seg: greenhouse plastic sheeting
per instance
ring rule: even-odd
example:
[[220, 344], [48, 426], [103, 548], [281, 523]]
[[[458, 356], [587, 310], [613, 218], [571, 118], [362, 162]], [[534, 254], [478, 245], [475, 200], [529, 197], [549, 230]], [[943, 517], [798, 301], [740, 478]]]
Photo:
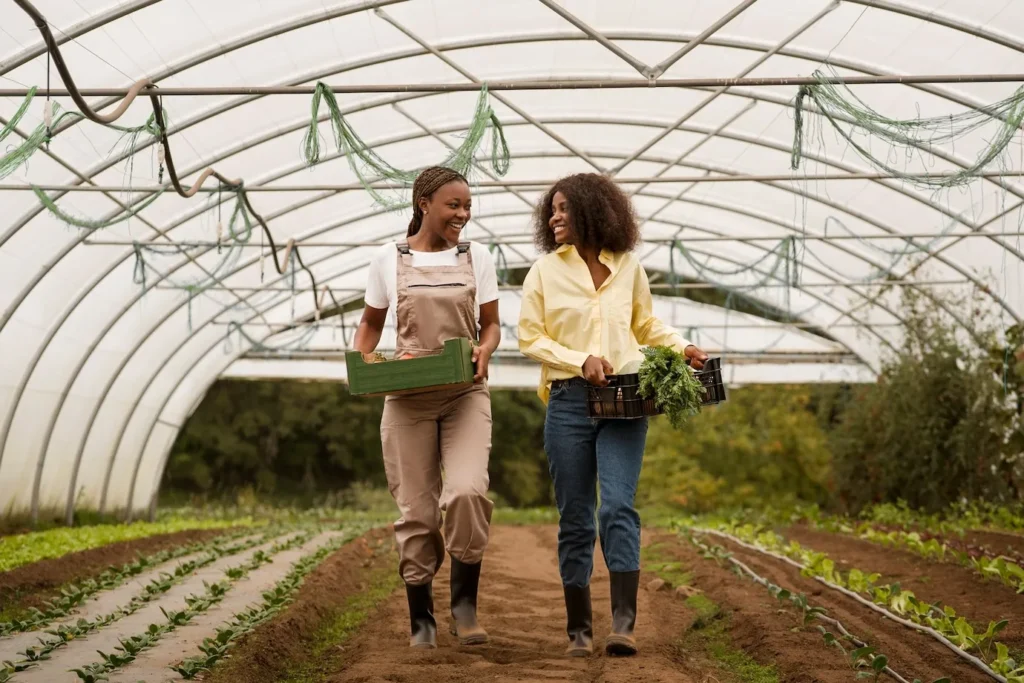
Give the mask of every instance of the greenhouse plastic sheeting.
[[[806, 177], [879, 171], [806, 101], [799, 169], [792, 170], [797, 86], [747, 84], [724, 88], [660, 87], [663, 79], [755, 77], [1024, 73], [1024, 3], [999, 1], [867, 0], [824, 1], [600, 0], [412, 0], [346, 1], [37, 0], [79, 88], [125, 88], [147, 76], [162, 88], [423, 83], [461, 84], [518, 80], [641, 79], [651, 88], [492, 90], [488, 96], [512, 154], [506, 180], [553, 180], [575, 171], [612, 171], [632, 194], [645, 241], [637, 250], [655, 285], [701, 283], [735, 295], [701, 305], [658, 288], [657, 309], [678, 329], [727, 362], [730, 382], [870, 381], [902, 341], [902, 293], [940, 299], [946, 315], [966, 330], [984, 314], [1002, 331], [1019, 322], [1023, 308], [1020, 135], [982, 170], [991, 173], [954, 188], [930, 188], [895, 178], [825, 180]], [[72, 227], [43, 206], [28, 186], [107, 186], [104, 192], [48, 190], [59, 209], [79, 218], [106, 219], [148, 197], [137, 189], [168, 183], [152, 138], [144, 132], [133, 151], [118, 130], [82, 120], [56, 128], [52, 139], [0, 181], [0, 359], [0, 514], [61, 514], [79, 508], [141, 512], [151, 504], [174, 436], [217, 376], [295, 376], [342, 380], [340, 355], [360, 312], [348, 312], [343, 332], [332, 315], [310, 332], [316, 309], [306, 272], [281, 277], [261, 254], [259, 232], [238, 250], [209, 248], [235, 207], [232, 194], [201, 193], [187, 200], [168, 190], [128, 220], [94, 231]], [[336, 148], [325, 108], [320, 109], [321, 162], [311, 168], [301, 155], [311, 95], [164, 95], [174, 161], [187, 186], [208, 166], [251, 187], [357, 185], [359, 178]], [[381, 207], [361, 189], [248, 193], [279, 246], [294, 237], [311, 272], [343, 302], [358, 301], [375, 244], [404, 236], [409, 212]], [[407, 171], [440, 161], [462, 142], [479, 94], [475, 86], [458, 92], [369, 92], [336, 94], [346, 122], [387, 163]], [[538, 257], [530, 242], [530, 214], [541, 189], [489, 183], [489, 144], [480, 150], [469, 238], [501, 246], [502, 272], [521, 272]], [[955, 116], [1014, 96], [1022, 82], [991, 82], [850, 85], [862, 103], [892, 119]], [[34, 24], [13, 2], [0, 9], [0, 88], [63, 87]], [[876, 139], [866, 149], [904, 174], [949, 173], [970, 167], [993, 141], [996, 122], [911, 154]], [[518, 295], [510, 288], [501, 297], [505, 339], [495, 372], [496, 386], [532, 387], [537, 370], [516, 357], [514, 334]], [[7, 155], [42, 123], [47, 97], [38, 93], [2, 148]], [[782, 179], [708, 182], [627, 183], [655, 176], [774, 175]], [[147, 96], [138, 98], [116, 124], [141, 127], [153, 111]], [[0, 97], [0, 123], [8, 124], [24, 97]], [[144, 284], [132, 241], [165, 248], [144, 251]], [[981, 292], [969, 312], [946, 301]], [[108, 113], [119, 98], [96, 96], [90, 105]], [[68, 96], [53, 96], [64, 112], [77, 109]], [[879, 292], [868, 285], [888, 280], [896, 284]]]

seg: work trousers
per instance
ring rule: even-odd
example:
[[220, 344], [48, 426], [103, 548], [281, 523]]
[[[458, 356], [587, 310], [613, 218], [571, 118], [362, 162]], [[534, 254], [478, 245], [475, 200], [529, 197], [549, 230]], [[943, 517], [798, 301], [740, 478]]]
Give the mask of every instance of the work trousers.
[[382, 418], [381, 431], [384, 463], [389, 489], [399, 508], [400, 517], [394, 525], [399, 554], [399, 572], [405, 583], [421, 585], [431, 581], [443, 563], [445, 550], [461, 562], [473, 564], [481, 562], [487, 544], [493, 503], [487, 496], [489, 481], [488, 470], [492, 425], [490, 394], [486, 384], [476, 384], [468, 388], [432, 390], [411, 395], [395, 395], [386, 397]]
[[[598, 533], [607, 569], [612, 572], [628, 572], [640, 569], [641, 518], [633, 506], [641, 469], [649, 419], [595, 419], [589, 417], [587, 406], [587, 381], [576, 377], [553, 388], [547, 407], [544, 438], [559, 516], [558, 547], [559, 568], [563, 585], [581, 587], [589, 585], [593, 567], [593, 552]], [[598, 488], [600, 493], [600, 508], [596, 512]]]

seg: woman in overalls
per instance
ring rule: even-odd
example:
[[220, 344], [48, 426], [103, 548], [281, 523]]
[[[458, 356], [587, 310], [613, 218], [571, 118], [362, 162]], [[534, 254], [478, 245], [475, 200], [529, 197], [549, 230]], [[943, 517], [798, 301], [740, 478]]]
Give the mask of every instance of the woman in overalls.
[[[699, 369], [708, 356], [654, 316], [647, 274], [632, 251], [641, 239], [630, 200], [612, 180], [598, 174], [578, 174], [559, 180], [538, 203], [535, 215], [535, 244], [543, 255], [533, 266], [524, 281], [518, 335], [521, 352], [542, 364], [539, 396], [547, 405], [544, 439], [559, 514], [558, 555], [566, 609], [570, 656], [588, 656], [593, 650], [590, 585], [595, 541], [598, 535], [610, 579], [612, 626], [604, 647], [609, 654], [629, 655], [637, 652], [634, 630], [640, 563], [640, 518], [633, 506], [645, 445], [648, 418], [622, 420], [589, 418], [587, 404], [588, 384], [607, 386], [606, 375], [642, 359], [641, 346], [668, 345], [690, 357], [692, 366]], [[595, 529], [596, 488], [601, 492]]]
[[412, 193], [413, 214], [405, 242], [384, 244], [370, 264], [364, 310], [353, 344], [369, 362], [380, 339], [388, 310], [394, 310], [397, 330], [396, 359], [441, 353], [445, 340], [460, 337], [474, 340], [475, 383], [469, 388], [427, 390], [405, 395], [386, 396], [381, 425], [383, 456], [388, 486], [401, 514], [394, 527], [399, 554], [399, 572], [406, 585], [411, 625], [411, 647], [436, 648], [436, 624], [433, 611], [432, 582], [447, 553], [451, 556], [451, 631], [463, 645], [486, 643], [489, 636], [477, 622], [476, 610], [481, 564], [488, 538], [493, 503], [488, 499], [488, 464], [491, 441], [491, 406], [487, 380], [489, 359], [500, 342], [497, 280], [493, 260], [486, 246], [460, 239], [471, 215], [471, 194], [465, 178], [454, 170], [432, 166], [417, 176]]

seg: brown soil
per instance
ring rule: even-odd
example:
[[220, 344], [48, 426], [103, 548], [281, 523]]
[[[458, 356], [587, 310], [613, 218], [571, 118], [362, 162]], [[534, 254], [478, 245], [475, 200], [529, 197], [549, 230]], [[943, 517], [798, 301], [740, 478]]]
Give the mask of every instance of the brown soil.
[[[993, 556], [1006, 555], [1018, 561], [1024, 561], [1024, 537], [1008, 532], [973, 530], [965, 532], [963, 540], [969, 544], [983, 548], [986, 554]], [[957, 538], [954, 534], [953, 538]]]
[[1008, 620], [1009, 624], [999, 635], [998, 640], [1014, 650], [1024, 649], [1024, 598], [998, 580], [986, 580], [973, 570], [953, 563], [931, 561], [905, 550], [884, 547], [849, 536], [793, 527], [783, 534], [811, 549], [825, 553], [835, 560], [839, 568], [856, 568], [866, 572], [879, 572], [884, 582], [897, 582], [924, 602], [949, 605], [976, 627], [985, 629], [990, 621]]
[[489, 644], [460, 648], [448, 632], [448, 562], [435, 581], [435, 612], [438, 622], [438, 649], [431, 651], [412, 650], [408, 645], [408, 619], [404, 591], [398, 591], [371, 618], [351, 644], [337, 671], [323, 679], [335, 683], [419, 683], [473, 681], [600, 681], [609, 683], [701, 681], [705, 679], [676, 646], [696, 615], [668, 593], [639, 591], [636, 633], [640, 654], [625, 658], [607, 657], [600, 648], [610, 627], [608, 576], [601, 560], [597, 560], [592, 584], [596, 654], [589, 658], [571, 658], [563, 654], [567, 644], [563, 597], [556, 564], [555, 542], [556, 530], [550, 527], [520, 527], [494, 526], [481, 580], [480, 611], [481, 624], [491, 633]]
[[367, 581], [375, 572], [396, 566], [397, 558], [394, 552], [393, 533], [390, 527], [373, 530], [333, 553], [307, 577], [287, 610], [241, 639], [229, 658], [219, 665], [203, 680], [212, 683], [269, 683], [280, 680], [286, 675], [290, 666], [307, 659], [310, 646], [315, 641], [319, 627], [344, 609], [349, 598], [367, 589]]
[[658, 546], [659, 555], [667, 560], [678, 561], [693, 578], [693, 585], [708, 599], [717, 604], [728, 617], [728, 634], [734, 646], [744, 651], [759, 663], [774, 665], [780, 683], [819, 681], [823, 683], [849, 683], [854, 679], [850, 664], [837, 650], [824, 647], [822, 635], [812, 627], [802, 628], [802, 617], [795, 607], [783, 610], [784, 605], [770, 595], [767, 590], [746, 578], [742, 578], [714, 561], [702, 558], [690, 544], [669, 533], [656, 533], [653, 540]]
[[[826, 588], [814, 580], [801, 576], [800, 571], [786, 563], [728, 542], [715, 540], [725, 546], [735, 557], [767, 580], [792, 592], [805, 594], [811, 604], [825, 608], [828, 616], [838, 620], [855, 636], [877, 648], [878, 653], [886, 655], [892, 668], [908, 680], [931, 681], [945, 676], [956, 682], [971, 681], [992, 681], [988, 676], [965, 662], [932, 638], [891, 621], [840, 593]], [[811, 671], [805, 680], [818, 680], [819, 671]], [[818, 632], [818, 648], [825, 649], [824, 642]]]
[[225, 529], [191, 530], [153, 536], [129, 541], [125, 541], [20, 566], [6, 572], [0, 572], [0, 611], [11, 609], [17, 611], [35, 607], [41, 607], [44, 601], [51, 599], [62, 585], [97, 576], [112, 566], [118, 567], [135, 559], [137, 555], [146, 555], [193, 542], [204, 541], [225, 533]]

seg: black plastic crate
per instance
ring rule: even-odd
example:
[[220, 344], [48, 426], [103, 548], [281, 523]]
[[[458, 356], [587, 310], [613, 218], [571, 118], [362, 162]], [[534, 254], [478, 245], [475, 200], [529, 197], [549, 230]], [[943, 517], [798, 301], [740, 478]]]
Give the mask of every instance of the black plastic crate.
[[[633, 419], [661, 414], [661, 410], [656, 407], [654, 399], [644, 399], [638, 395], [639, 383], [639, 374], [608, 375], [609, 384], [605, 387], [588, 386], [588, 413], [591, 418], [612, 419]], [[704, 387], [706, 391], [701, 404], [715, 404], [726, 400], [726, 392], [721, 373], [721, 359], [716, 357], [705, 361], [703, 369], [694, 371], [694, 376]]]

